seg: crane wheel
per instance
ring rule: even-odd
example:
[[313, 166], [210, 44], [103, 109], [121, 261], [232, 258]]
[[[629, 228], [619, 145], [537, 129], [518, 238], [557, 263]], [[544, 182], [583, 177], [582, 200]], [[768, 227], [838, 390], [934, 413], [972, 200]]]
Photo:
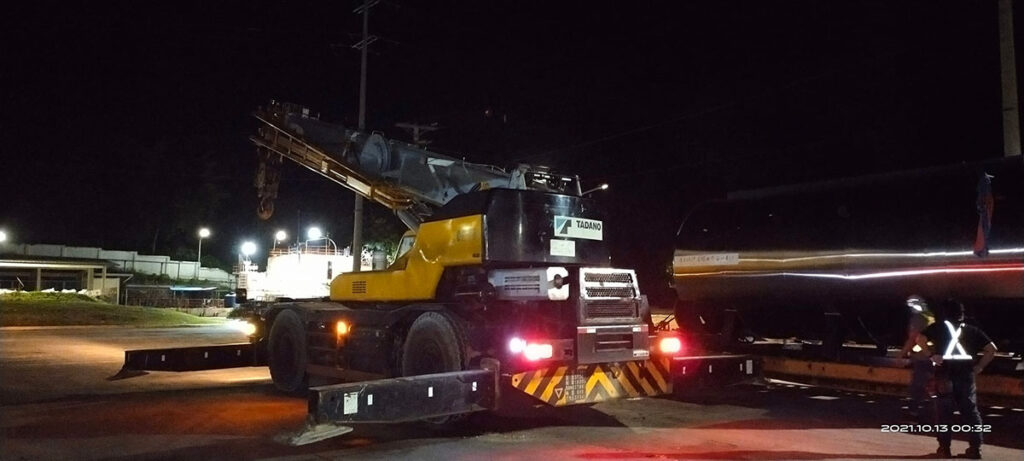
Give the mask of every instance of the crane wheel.
[[[401, 368], [403, 376], [411, 376], [464, 370], [465, 359], [465, 337], [456, 320], [444, 313], [436, 312], [425, 312], [414, 321], [409, 329], [403, 349]], [[423, 421], [436, 425], [446, 424], [461, 419], [460, 415], [454, 415], [427, 419]]]
[[306, 333], [300, 316], [293, 310], [284, 310], [274, 319], [270, 331], [268, 347], [269, 351], [268, 358], [270, 373], [275, 386], [281, 391], [292, 394], [298, 394], [308, 390], [308, 377], [306, 370], [308, 359], [306, 351]]

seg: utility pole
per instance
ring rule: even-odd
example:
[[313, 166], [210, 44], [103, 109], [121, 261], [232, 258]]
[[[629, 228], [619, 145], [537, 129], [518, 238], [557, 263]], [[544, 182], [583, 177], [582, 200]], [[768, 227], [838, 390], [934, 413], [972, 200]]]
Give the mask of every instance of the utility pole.
[[998, 0], [998, 15], [1001, 67], [1003, 128], [1004, 144], [1004, 156], [1008, 157], [1021, 155], [1020, 124], [1019, 117], [1014, 42], [1014, 31], [1012, 5], [1012, 0]]
[[[363, 14], [363, 29], [362, 40], [352, 46], [361, 50], [360, 91], [359, 99], [358, 130], [365, 131], [367, 71], [368, 46], [378, 38], [369, 34], [369, 12], [380, 0], [364, 0], [363, 4], [353, 11], [357, 14]], [[363, 207], [364, 201], [362, 195], [356, 194], [354, 203], [353, 236], [352, 244], [353, 266], [352, 271], [358, 273], [361, 269], [361, 261], [363, 241], [362, 234]]]

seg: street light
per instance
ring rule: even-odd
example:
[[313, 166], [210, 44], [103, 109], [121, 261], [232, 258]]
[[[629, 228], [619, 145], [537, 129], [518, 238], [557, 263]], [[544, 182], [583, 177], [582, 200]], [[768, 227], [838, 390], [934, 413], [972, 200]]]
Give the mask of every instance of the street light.
[[307, 233], [308, 240], [318, 240], [322, 238], [323, 234], [321, 230], [317, 227], [310, 227]]
[[609, 188], [609, 184], [605, 183], [602, 184], [589, 190], [588, 190], [582, 193], [581, 192], [581, 196], [585, 196], [596, 191], [601, 190], [606, 190]]
[[241, 253], [245, 256], [247, 261], [257, 251], [257, 247], [255, 243], [251, 241], [245, 241], [241, 246]]
[[198, 279], [198, 270], [201, 265], [201, 255], [202, 243], [203, 239], [210, 236], [210, 229], [203, 227], [198, 230], [198, 238], [197, 264], [195, 267], [194, 279]]
[[283, 230], [279, 230], [275, 233], [274, 240], [274, 248], [276, 249], [277, 246], [279, 242], [284, 241], [287, 237], [287, 233]]
[[7, 235], [5, 231], [0, 230], [0, 243], [2, 243], [6, 242], [7, 238]]

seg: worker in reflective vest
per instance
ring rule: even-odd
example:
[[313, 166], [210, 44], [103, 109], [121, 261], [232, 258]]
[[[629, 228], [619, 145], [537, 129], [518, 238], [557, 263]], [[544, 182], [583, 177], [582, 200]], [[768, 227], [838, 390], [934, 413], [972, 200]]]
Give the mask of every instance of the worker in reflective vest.
[[[937, 395], [936, 408], [936, 423], [940, 429], [937, 433], [939, 445], [937, 455], [944, 457], [951, 457], [951, 433], [948, 429], [953, 423], [954, 408], [958, 409], [964, 419], [963, 423], [970, 426], [969, 437], [969, 447], [962, 457], [981, 460], [980, 448], [982, 443], [982, 422], [977, 403], [975, 378], [994, 358], [996, 347], [985, 333], [976, 326], [964, 324], [964, 305], [958, 301], [950, 299], [943, 302], [940, 320], [927, 327], [918, 337], [918, 345], [930, 352], [932, 361], [936, 366]], [[980, 352], [981, 358], [975, 363], [975, 358]]]
[[916, 295], [912, 295], [905, 300], [909, 311], [907, 337], [901, 351], [901, 357], [909, 357], [912, 368], [912, 374], [909, 388], [910, 400], [909, 411], [914, 419], [923, 424], [928, 422], [924, 416], [928, 413], [926, 409], [930, 399], [927, 390], [929, 382], [934, 377], [934, 365], [931, 361], [929, 351], [917, 345], [917, 338], [925, 328], [934, 323], [935, 319], [923, 297]]

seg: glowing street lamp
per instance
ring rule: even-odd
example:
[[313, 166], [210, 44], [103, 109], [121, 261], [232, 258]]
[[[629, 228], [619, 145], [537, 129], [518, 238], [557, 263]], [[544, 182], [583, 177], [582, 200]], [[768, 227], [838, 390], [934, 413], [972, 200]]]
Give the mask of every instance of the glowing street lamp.
[[307, 231], [307, 236], [309, 240], [318, 240], [322, 238], [323, 234], [321, 230], [317, 227], [312, 227]]
[[194, 279], [198, 279], [198, 270], [201, 265], [201, 255], [202, 243], [203, 239], [210, 236], [210, 229], [203, 227], [198, 230], [198, 238], [197, 264], [195, 267]]
[[0, 243], [3, 243], [7, 241], [7, 235], [5, 231], [0, 230]]
[[257, 245], [251, 241], [245, 241], [241, 246], [241, 251], [244, 256], [248, 261], [252, 255], [256, 253], [257, 249]]
[[275, 233], [274, 238], [274, 248], [276, 249], [278, 243], [284, 241], [287, 237], [287, 233], [283, 230], [279, 230]]

